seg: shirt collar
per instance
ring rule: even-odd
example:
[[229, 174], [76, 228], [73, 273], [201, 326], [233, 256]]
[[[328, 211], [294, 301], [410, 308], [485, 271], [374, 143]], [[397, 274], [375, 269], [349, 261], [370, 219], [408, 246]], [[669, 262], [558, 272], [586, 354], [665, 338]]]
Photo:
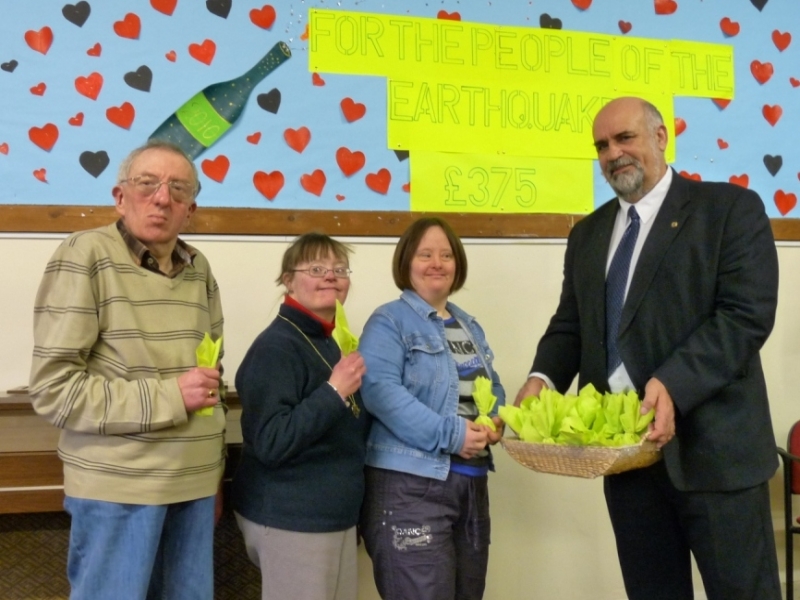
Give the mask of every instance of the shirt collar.
[[[673, 170], [668, 167], [665, 174], [653, 188], [643, 197], [635, 203], [636, 211], [639, 216], [642, 223], [647, 223], [657, 214], [667, 195], [673, 178]], [[620, 208], [623, 214], [627, 216], [629, 208], [633, 204], [618, 198]]]
[[172, 278], [178, 275], [186, 266], [192, 265], [197, 251], [182, 240], [178, 238], [172, 253], [172, 261], [173, 267], [171, 272], [166, 274], [160, 270], [157, 260], [145, 245], [136, 238], [125, 226], [123, 219], [118, 219], [116, 226], [123, 240], [133, 256], [138, 266], [159, 274]]
[[333, 322], [329, 322], [322, 319], [286, 293], [284, 303], [314, 319], [322, 326], [324, 337], [330, 337], [335, 327], [335, 318]]

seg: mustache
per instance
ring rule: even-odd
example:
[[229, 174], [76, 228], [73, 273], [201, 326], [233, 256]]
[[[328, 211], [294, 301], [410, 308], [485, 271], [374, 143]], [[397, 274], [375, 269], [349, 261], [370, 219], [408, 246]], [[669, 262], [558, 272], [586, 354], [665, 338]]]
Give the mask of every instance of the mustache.
[[631, 166], [640, 167], [640, 163], [636, 160], [630, 157], [621, 157], [618, 159], [607, 162], [607, 171], [613, 171], [619, 168], [627, 166]]

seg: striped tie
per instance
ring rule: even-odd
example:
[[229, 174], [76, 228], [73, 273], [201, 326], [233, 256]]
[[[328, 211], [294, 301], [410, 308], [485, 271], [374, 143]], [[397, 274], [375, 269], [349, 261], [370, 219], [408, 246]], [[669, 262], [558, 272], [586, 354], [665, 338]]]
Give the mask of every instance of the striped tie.
[[612, 260], [606, 279], [606, 331], [607, 353], [607, 371], [609, 378], [622, 362], [617, 345], [617, 339], [629, 273], [631, 259], [640, 228], [640, 219], [633, 205], [628, 212], [630, 222], [622, 237]]

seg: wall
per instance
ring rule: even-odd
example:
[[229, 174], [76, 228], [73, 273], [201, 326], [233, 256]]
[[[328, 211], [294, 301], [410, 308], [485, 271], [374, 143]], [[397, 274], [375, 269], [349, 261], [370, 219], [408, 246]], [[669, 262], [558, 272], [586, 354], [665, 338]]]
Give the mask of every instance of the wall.
[[[520, 598], [523, 594], [542, 598], [616, 600], [624, 597], [611, 528], [607, 517], [600, 480], [584, 480], [534, 473], [513, 462], [502, 449], [497, 449], [497, 473], [490, 477], [493, 524], [493, 539], [486, 598]], [[537, 341], [557, 303], [565, 244], [562, 240], [466, 242], [470, 272], [466, 288], [453, 297], [458, 304], [478, 317], [497, 356], [497, 368], [512, 398], [525, 378]], [[231, 379], [250, 342], [272, 318], [282, 297], [274, 282], [286, 238], [230, 238], [209, 236], [189, 238], [209, 257], [222, 288], [226, 319], [227, 379]], [[60, 236], [7, 235], [0, 237], [0, 273], [6, 289], [0, 300], [0, 391], [26, 383], [32, 346], [32, 304], [41, 273]], [[800, 292], [800, 246], [782, 243], [779, 248], [782, 277], [778, 321], [763, 354], [772, 402], [773, 420], [778, 441], [783, 445], [790, 424], [800, 417], [795, 395], [800, 386], [800, 313], [797, 309], [797, 297]], [[398, 295], [391, 281], [390, 262], [395, 239], [354, 239], [353, 286], [346, 306], [353, 330], [359, 332], [374, 306]], [[780, 472], [772, 479], [773, 514], [780, 555], [783, 551]], [[360, 600], [377, 600], [367, 556], [361, 551]], [[698, 598], [704, 598], [698, 579]]]

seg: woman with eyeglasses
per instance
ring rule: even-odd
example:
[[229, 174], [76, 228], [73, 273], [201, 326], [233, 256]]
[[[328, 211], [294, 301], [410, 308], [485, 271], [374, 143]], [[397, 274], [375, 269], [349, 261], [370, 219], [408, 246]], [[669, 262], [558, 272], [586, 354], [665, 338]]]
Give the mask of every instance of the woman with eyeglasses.
[[349, 247], [321, 233], [306, 233], [294, 241], [284, 254], [278, 284], [286, 287], [285, 299], [274, 321], [253, 342], [236, 374], [235, 383], [243, 409], [241, 419], [243, 446], [241, 461], [233, 479], [233, 508], [250, 558], [262, 571], [262, 599], [312, 598], [330, 600], [355, 600], [357, 596], [356, 526], [364, 489], [363, 469], [368, 419], [359, 392], [366, 365], [358, 351], [343, 357], [332, 336], [337, 300], [344, 304], [350, 288]]
[[[362, 387], [365, 406], [374, 418], [367, 444], [366, 491], [360, 528], [371, 560], [378, 590], [383, 600], [476, 600], [483, 597], [490, 536], [488, 472], [494, 468], [489, 447], [501, 438], [502, 424], [494, 414], [505, 398], [484, 333], [473, 317], [448, 300], [450, 295], [463, 287], [467, 274], [467, 259], [462, 243], [444, 219], [422, 218], [413, 223], [402, 235], [393, 254], [393, 275], [395, 283], [402, 293], [399, 299], [377, 308], [365, 326], [360, 346], [367, 368]], [[473, 422], [479, 414], [472, 395], [476, 378], [488, 378], [497, 401], [492, 417], [496, 430]]]

